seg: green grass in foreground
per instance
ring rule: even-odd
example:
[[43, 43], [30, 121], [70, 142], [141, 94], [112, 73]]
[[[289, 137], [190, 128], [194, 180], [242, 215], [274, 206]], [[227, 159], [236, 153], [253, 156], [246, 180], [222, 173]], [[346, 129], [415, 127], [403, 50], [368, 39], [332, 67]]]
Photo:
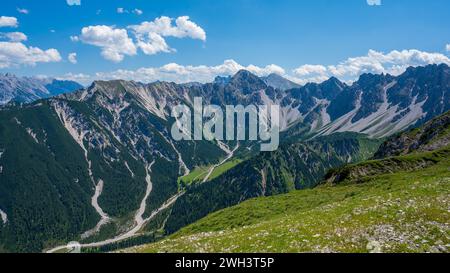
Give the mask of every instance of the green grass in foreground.
[[181, 230], [177, 233], [159, 242], [125, 251], [152, 252], [379, 252], [450, 252], [450, 158], [445, 158], [437, 164], [424, 170], [379, 175], [368, 178], [365, 183], [359, 184], [345, 183], [339, 186], [323, 186], [310, 190], [297, 191], [284, 195], [253, 199], [236, 206], [216, 212]]

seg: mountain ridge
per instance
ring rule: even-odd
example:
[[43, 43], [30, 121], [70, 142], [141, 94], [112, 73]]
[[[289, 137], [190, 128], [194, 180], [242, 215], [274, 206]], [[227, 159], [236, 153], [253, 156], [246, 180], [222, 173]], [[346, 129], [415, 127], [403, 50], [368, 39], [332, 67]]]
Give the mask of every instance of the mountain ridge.
[[74, 81], [60, 80], [53, 78], [43, 78], [19, 77], [10, 73], [0, 74], [0, 106], [6, 104], [11, 101], [22, 103], [29, 103], [39, 99], [41, 99], [59, 95], [63, 93], [73, 92], [84, 87]]

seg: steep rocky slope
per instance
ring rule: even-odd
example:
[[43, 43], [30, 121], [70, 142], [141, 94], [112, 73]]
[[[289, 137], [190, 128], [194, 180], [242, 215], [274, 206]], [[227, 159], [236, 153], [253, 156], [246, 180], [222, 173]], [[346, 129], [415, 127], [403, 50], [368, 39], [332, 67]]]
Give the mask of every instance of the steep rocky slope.
[[432, 151], [446, 146], [450, 144], [450, 112], [448, 112], [428, 122], [422, 127], [412, 129], [405, 133], [401, 133], [391, 138], [382, 145], [375, 155], [374, 158], [378, 159], [392, 156], [396, 156], [416, 152]]

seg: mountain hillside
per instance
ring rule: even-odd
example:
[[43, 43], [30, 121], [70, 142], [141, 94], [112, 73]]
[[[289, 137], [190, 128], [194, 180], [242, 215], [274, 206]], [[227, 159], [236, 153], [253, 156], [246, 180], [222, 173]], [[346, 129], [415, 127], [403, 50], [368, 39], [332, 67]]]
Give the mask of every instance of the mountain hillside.
[[201, 218], [212, 212], [241, 202], [248, 199], [260, 196], [267, 196], [285, 193], [295, 190], [314, 187], [319, 182], [329, 169], [340, 166], [349, 162], [358, 162], [368, 158], [375, 152], [379, 144], [377, 140], [371, 140], [356, 134], [343, 134], [324, 137], [307, 142], [283, 146], [273, 153], [263, 153], [238, 165], [212, 181], [189, 188], [185, 194], [175, 203], [165, 225], [167, 232], [172, 233], [184, 226]]
[[215, 213], [183, 229], [179, 232], [157, 243], [123, 250], [122, 252], [170, 253], [191, 252], [247, 253], [260, 252], [272, 253], [277, 252], [285, 253], [318, 252], [375, 252], [436, 252], [449, 253], [450, 216], [448, 212], [449, 202], [449, 185], [450, 177], [448, 171], [449, 162], [448, 158], [441, 158], [440, 163], [426, 169], [412, 172], [399, 172], [374, 176], [362, 183], [349, 183], [338, 186], [323, 186], [310, 190], [297, 191], [284, 195], [252, 199], [241, 204]]
[[401, 133], [391, 138], [383, 144], [375, 155], [374, 158], [378, 159], [387, 157], [407, 154], [413, 152], [422, 152], [435, 150], [446, 146], [450, 144], [450, 112], [448, 112], [428, 122], [422, 127], [412, 129], [405, 133]]
[[[449, 212], [450, 200], [450, 148], [448, 144], [429, 152], [409, 152], [406, 147], [404, 155], [349, 165], [330, 171], [322, 184], [311, 190], [294, 191], [288, 194], [253, 199], [232, 207], [213, 213], [159, 242], [148, 245], [127, 249], [123, 252], [297, 252], [449, 252], [450, 216]], [[423, 133], [432, 124], [441, 124], [447, 135], [450, 124], [443, 125], [440, 121], [445, 120], [448, 113], [415, 130]], [[388, 150], [390, 144], [397, 136], [385, 142], [381, 149]], [[403, 134], [407, 136], [412, 132], [407, 132]]]
[[1, 180], [0, 209], [7, 219], [0, 231], [0, 249], [4, 251], [28, 251], [39, 252], [56, 244], [74, 240], [85, 240], [107, 228], [107, 236], [114, 236], [147, 218], [166, 201], [178, 194], [178, 177], [185, 174], [196, 165], [214, 163], [226, 154], [216, 143], [203, 142], [175, 143], [169, 139], [169, 131], [172, 123], [149, 112], [146, 107], [151, 107], [151, 101], [138, 97], [145, 94], [124, 90], [120, 82], [95, 83], [90, 89], [62, 97], [39, 101], [21, 106], [8, 105], [0, 111], [0, 174]]

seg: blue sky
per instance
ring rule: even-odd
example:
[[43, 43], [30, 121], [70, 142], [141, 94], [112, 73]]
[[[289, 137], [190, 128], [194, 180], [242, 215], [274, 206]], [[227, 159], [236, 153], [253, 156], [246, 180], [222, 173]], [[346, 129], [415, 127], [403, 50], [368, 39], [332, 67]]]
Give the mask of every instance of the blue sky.
[[[180, 81], [208, 81], [216, 74], [230, 74], [239, 68], [246, 68], [260, 75], [276, 72], [301, 83], [307, 81], [319, 81], [331, 76], [337, 76], [345, 80], [351, 80], [364, 72], [375, 72], [400, 73], [406, 66], [449, 61], [449, 51], [445, 49], [450, 42], [450, 0], [381, 0], [379, 4], [369, 5], [367, 0], [210, 0], [108, 0], [81, 0], [80, 5], [69, 5], [66, 0], [11, 0], [1, 2], [1, 26], [0, 59], [0, 72], [10, 72], [22, 75], [44, 75], [77, 79], [85, 83], [96, 78], [122, 78], [150, 81], [158, 79]], [[140, 34], [132, 27], [163, 17], [169, 20], [170, 31], [153, 26], [150, 30], [141, 27]], [[28, 38], [11, 38], [10, 32], [21, 32]], [[183, 18], [188, 27], [177, 26], [176, 18]], [[110, 45], [106, 40], [108, 35], [114, 36]], [[33, 52], [30, 47], [39, 48], [42, 52]], [[14, 50], [18, 45], [23, 47], [19, 53]], [[72, 53], [73, 63], [69, 61], [68, 55]], [[82, 34], [82, 28], [86, 28], [86, 34]], [[10, 21], [13, 16], [17, 23]]]

